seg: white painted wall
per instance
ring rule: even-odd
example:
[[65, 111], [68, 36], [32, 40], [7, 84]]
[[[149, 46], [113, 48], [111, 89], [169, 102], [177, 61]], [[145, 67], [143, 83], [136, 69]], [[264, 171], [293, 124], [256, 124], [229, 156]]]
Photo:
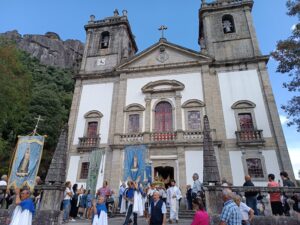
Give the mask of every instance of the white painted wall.
[[193, 183], [192, 175], [195, 173], [197, 173], [199, 174], [199, 178], [202, 183], [203, 179], [203, 151], [186, 151], [185, 154], [186, 172], [186, 184], [188, 184], [192, 185]]
[[[186, 101], [190, 99], [197, 99], [203, 101], [203, 95], [202, 82], [201, 73], [186, 73], [188, 74], [169, 75], [155, 76], [151, 76], [142, 78], [138, 78], [128, 79], [127, 83], [126, 106], [130, 104], [137, 103], [143, 105], [145, 108], [145, 95], [142, 93], [141, 88], [148, 83], [152, 81], [163, 80], [176, 80], [184, 84], [186, 88], [182, 92], [182, 100], [181, 98], [182, 105]], [[143, 132], [145, 127], [145, 115], [144, 113], [143, 122]], [[170, 98], [174, 106], [175, 102], [174, 98]], [[152, 131], [152, 115], [151, 120], [150, 126]], [[153, 107], [155, 100], [154, 98], [152, 101], [152, 107]], [[184, 121], [184, 116], [182, 117], [183, 121]], [[176, 130], [176, 123], [174, 128]], [[184, 123], [183, 124], [184, 127]]]
[[[230, 151], [229, 154], [230, 158], [232, 175], [233, 179], [233, 184], [237, 186], [242, 186], [244, 182], [244, 179], [245, 175], [242, 160], [242, 152], [240, 151]], [[277, 156], [275, 150], [264, 150], [262, 153], [266, 166], [266, 171], [267, 175], [271, 173], [275, 174], [275, 180], [276, 180], [280, 179], [280, 175], [279, 177], [280, 171]], [[253, 181], [256, 187], [257, 186], [267, 186], [268, 181], [266, 176], [266, 181], [256, 182], [258, 181]]]
[[79, 166], [80, 156], [70, 156], [69, 162], [69, 166], [67, 174], [67, 181], [71, 181], [72, 185], [76, 183], [77, 177], [78, 168]]
[[84, 133], [85, 125], [86, 121], [84, 115], [88, 112], [92, 110], [96, 110], [100, 111], [103, 115], [101, 119], [100, 127], [101, 143], [107, 143], [108, 139], [110, 120], [112, 100], [113, 90], [113, 83], [104, 83], [102, 84], [92, 84], [83, 86], [82, 91], [79, 108], [78, 115], [73, 143], [74, 145], [78, 145], [78, 138], [83, 137]]
[[242, 152], [240, 151], [231, 151], [229, 152], [231, 167], [233, 181], [233, 185], [242, 186], [244, 182], [244, 179], [245, 175], [242, 160]]
[[198, 73], [192, 73], [173, 75], [152, 76], [141, 78], [137, 78], [129, 79], [127, 80], [127, 84], [126, 105], [128, 105], [134, 103], [138, 103], [144, 106], [145, 106], [145, 95], [142, 93], [141, 88], [148, 83], [152, 81], [163, 80], [167, 79], [168, 80], [176, 80], [184, 84], [185, 88], [182, 92], [182, 103], [190, 99], [198, 99], [202, 101], [203, 101], [203, 97], [202, 82], [201, 74], [200, 72]]
[[222, 104], [226, 129], [226, 137], [229, 139], [237, 138], [235, 136], [235, 131], [237, 130], [237, 126], [235, 118], [234, 111], [231, 107], [234, 103], [240, 100], [248, 100], [254, 102], [256, 105], [255, 109], [254, 109], [257, 127], [259, 129], [263, 129], [263, 137], [271, 137], [271, 133], [265, 105], [264, 103], [262, 91], [260, 86], [258, 74], [256, 70], [251, 70], [247, 71], [229, 72], [219, 73], [218, 75], [221, 94]]

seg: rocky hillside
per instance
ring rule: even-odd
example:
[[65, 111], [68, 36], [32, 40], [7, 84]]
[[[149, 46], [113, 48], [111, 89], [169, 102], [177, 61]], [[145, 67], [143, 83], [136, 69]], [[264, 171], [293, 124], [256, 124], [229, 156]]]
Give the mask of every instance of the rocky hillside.
[[59, 35], [53, 32], [48, 32], [44, 35], [38, 35], [26, 34], [22, 36], [19, 32], [15, 30], [13, 31], [9, 31], [5, 33], [1, 33], [0, 36], [4, 37], [8, 39], [16, 42], [18, 47], [19, 48], [27, 52], [32, 56], [38, 58], [41, 64], [63, 68], [68, 68], [77, 69], [79, 66], [81, 61], [84, 48], [84, 44], [77, 40], [70, 40], [62, 41]]

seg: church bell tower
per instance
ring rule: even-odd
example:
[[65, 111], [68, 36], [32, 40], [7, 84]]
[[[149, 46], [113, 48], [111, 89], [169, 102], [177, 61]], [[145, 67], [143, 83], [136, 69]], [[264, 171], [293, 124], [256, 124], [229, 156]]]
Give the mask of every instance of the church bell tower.
[[207, 0], [203, 0], [199, 12], [199, 42], [202, 51], [206, 51], [209, 55], [213, 56], [217, 61], [228, 61], [254, 58], [261, 55], [252, 18], [251, 11], [254, 3], [253, 0], [217, 0], [208, 2]]
[[86, 36], [86, 42], [80, 73], [104, 73], [113, 71], [115, 67], [128, 58], [134, 55], [137, 51], [137, 47], [127, 16], [127, 11], [123, 10], [122, 15], [119, 14], [118, 10], [115, 10], [113, 16], [105, 18], [101, 20], [95, 20], [95, 16], [91, 15], [90, 20], [86, 26], [85, 24]]

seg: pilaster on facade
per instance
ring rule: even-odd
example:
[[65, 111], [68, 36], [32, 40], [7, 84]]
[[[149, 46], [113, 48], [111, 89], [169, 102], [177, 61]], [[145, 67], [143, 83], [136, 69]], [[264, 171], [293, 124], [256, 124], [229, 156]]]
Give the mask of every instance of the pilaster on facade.
[[266, 102], [266, 105], [268, 109], [267, 112], [269, 116], [271, 129], [273, 134], [273, 137], [277, 146], [277, 151], [276, 152], [278, 156], [279, 164], [281, 169], [285, 171], [289, 174], [291, 179], [293, 180], [295, 179], [292, 166], [289, 155], [287, 146], [281, 124], [279, 115], [276, 104], [271, 85], [269, 78], [269, 75], [267, 71], [266, 64], [263, 62], [258, 64], [258, 66], [260, 77], [262, 84], [262, 88]]
[[183, 129], [182, 124], [182, 117], [181, 100], [182, 99], [181, 92], [179, 91], [177, 91], [175, 95], [175, 99], [176, 117], [175, 116], [177, 124], [176, 125], [177, 130], [181, 130]]
[[150, 132], [151, 130], [150, 131], [151, 127], [150, 129], [151, 121], [151, 112], [152, 114], [151, 105], [151, 100], [152, 100], [150, 96], [149, 95], [148, 93], [145, 98], [145, 105], [146, 103], [145, 112], [145, 132]]
[[250, 32], [250, 36], [251, 38], [253, 48], [254, 56], [261, 56], [261, 52], [259, 46], [257, 37], [254, 25], [253, 20], [251, 13], [251, 8], [249, 7], [245, 7], [245, 12], [247, 23], [248, 28]]

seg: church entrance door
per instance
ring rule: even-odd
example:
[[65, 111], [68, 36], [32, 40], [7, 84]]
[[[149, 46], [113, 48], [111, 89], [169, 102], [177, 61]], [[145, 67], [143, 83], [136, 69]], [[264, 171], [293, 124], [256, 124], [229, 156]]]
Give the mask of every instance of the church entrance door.
[[157, 179], [164, 184], [167, 189], [170, 185], [170, 182], [173, 178], [174, 180], [174, 168], [169, 166], [164, 166], [166, 167], [160, 166], [154, 168], [155, 180]]

